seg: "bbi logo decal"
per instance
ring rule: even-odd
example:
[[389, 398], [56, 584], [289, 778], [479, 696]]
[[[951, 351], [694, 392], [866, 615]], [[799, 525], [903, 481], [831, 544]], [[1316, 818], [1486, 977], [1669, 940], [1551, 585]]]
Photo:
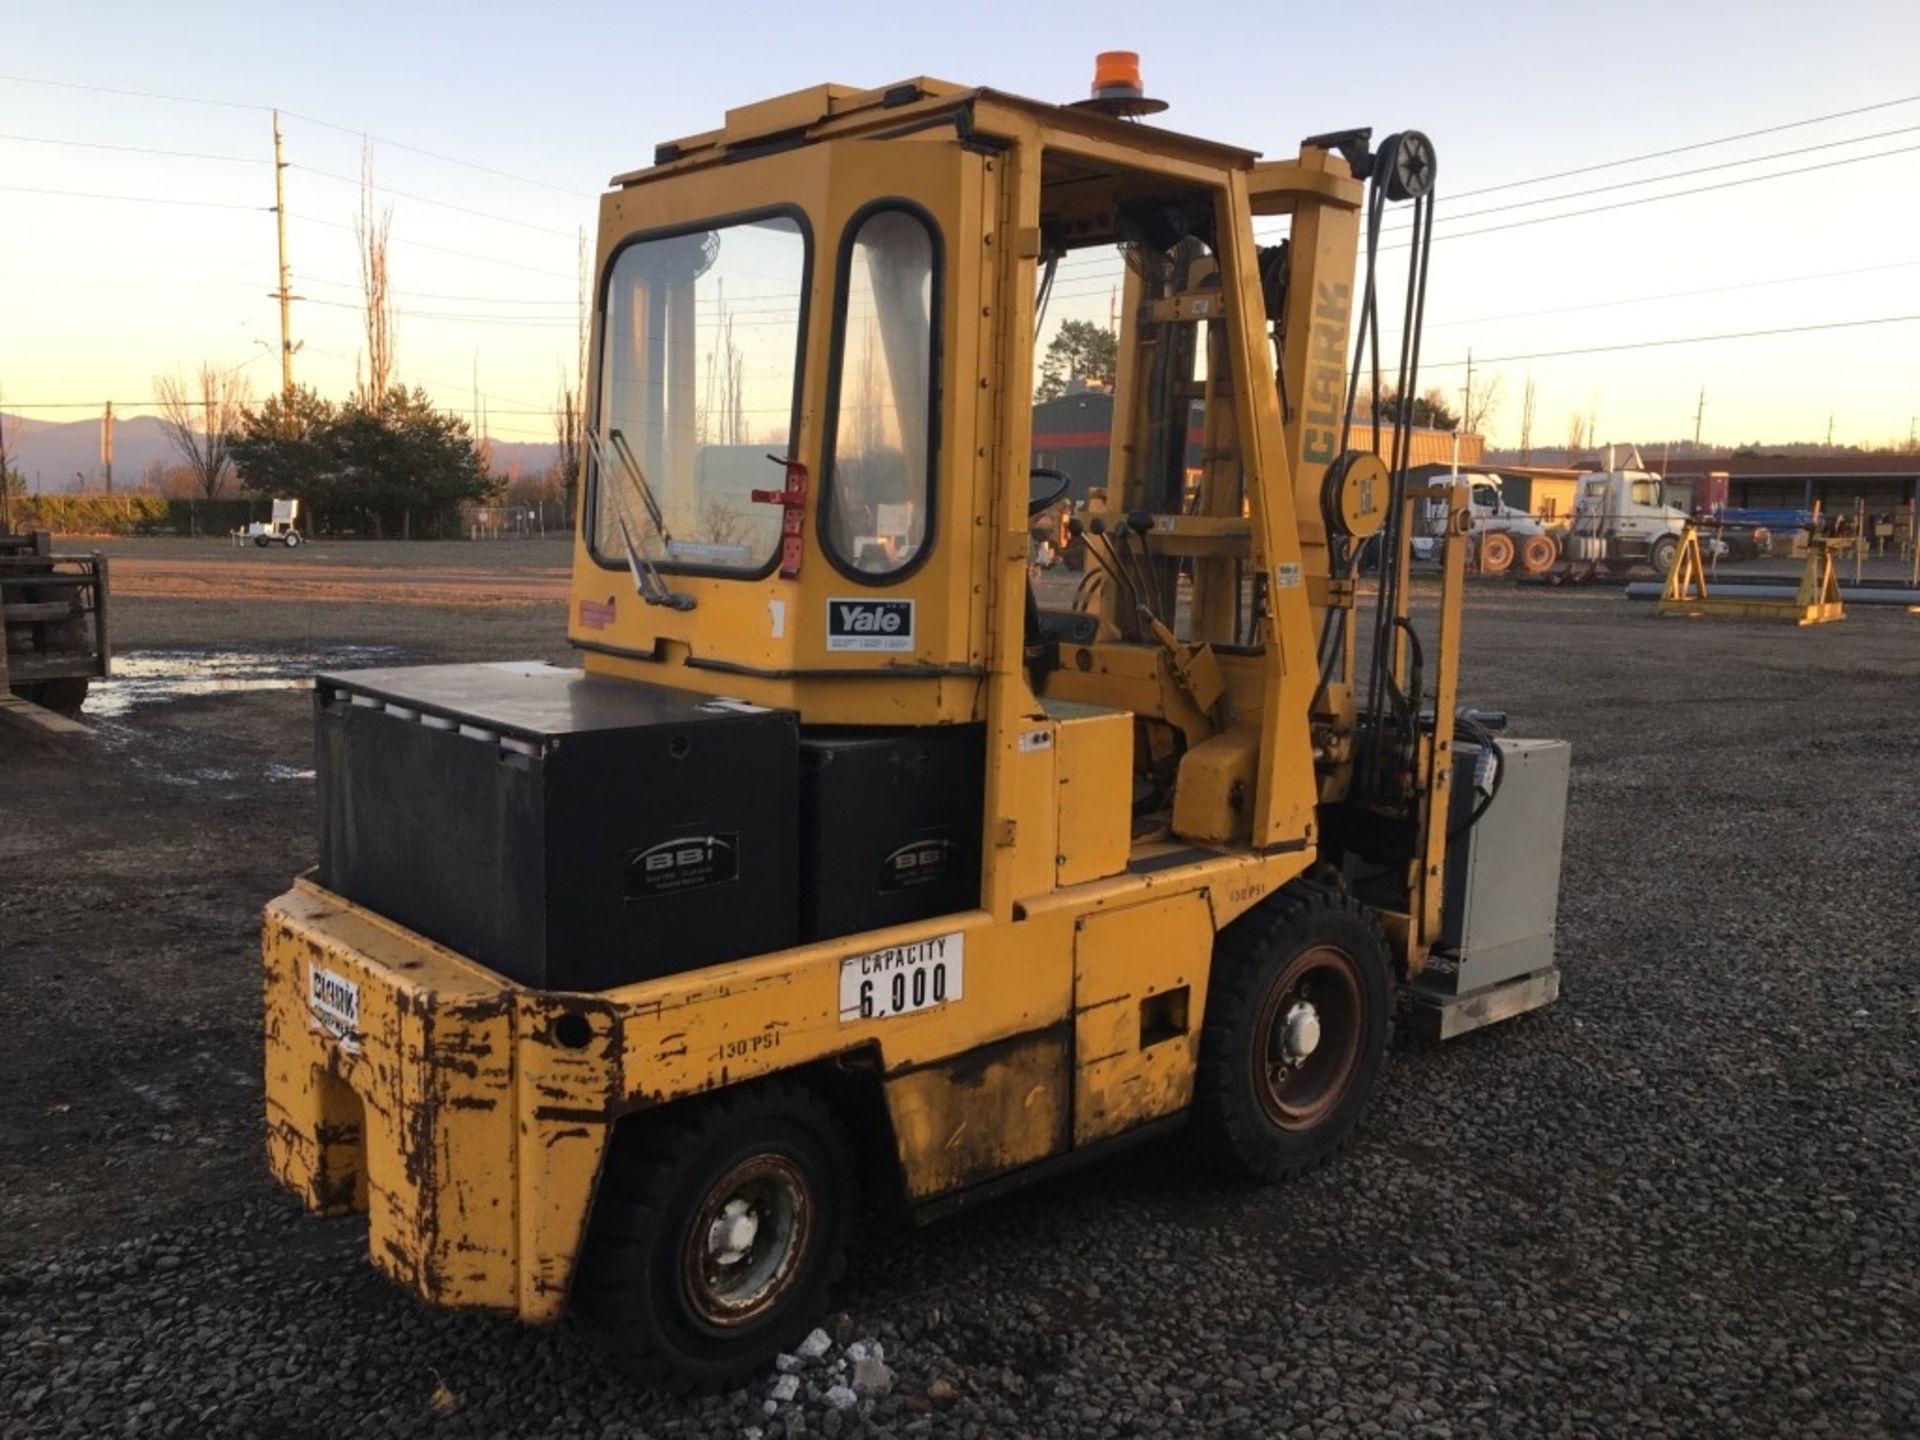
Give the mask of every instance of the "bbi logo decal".
[[956, 862], [959, 848], [952, 839], [929, 837], [912, 841], [895, 849], [882, 862], [879, 886], [883, 892], [897, 892], [948, 878]]
[[640, 899], [701, 888], [735, 879], [738, 874], [738, 834], [680, 836], [628, 854], [624, 894], [630, 899]]
[[911, 652], [914, 648], [914, 601], [855, 598], [828, 599], [827, 650], [832, 651], [860, 651]]

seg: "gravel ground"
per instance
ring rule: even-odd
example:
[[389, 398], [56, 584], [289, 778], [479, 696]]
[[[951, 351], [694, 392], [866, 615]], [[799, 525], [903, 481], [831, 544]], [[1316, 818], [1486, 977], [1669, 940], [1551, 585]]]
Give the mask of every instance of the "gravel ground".
[[[1309, 1179], [1270, 1191], [1198, 1172], [1177, 1138], [923, 1231], [867, 1225], [819, 1358], [708, 1401], [663, 1399], [608, 1375], [574, 1333], [430, 1312], [370, 1271], [362, 1223], [312, 1221], [268, 1185], [260, 1159], [255, 931], [258, 906], [314, 853], [306, 696], [286, 689], [143, 698], [104, 724], [100, 743], [65, 758], [0, 733], [0, 966], [10, 1031], [0, 1050], [0, 1435], [21, 1436], [1183, 1435], [1187, 1436], [1920, 1435], [1920, 1193], [1914, 1189], [1920, 951], [1911, 931], [1920, 807], [1913, 701], [1920, 661], [1909, 616], [1859, 611], [1842, 625], [1803, 631], [1751, 622], [1666, 622], [1608, 592], [1524, 593], [1492, 586], [1471, 601], [1465, 699], [1510, 710], [1515, 733], [1568, 736], [1576, 744], [1559, 945], [1566, 993], [1554, 1009], [1441, 1049], [1397, 1048], [1370, 1126], [1348, 1156]], [[253, 653], [279, 675], [354, 643], [413, 660], [559, 654], [560, 605], [543, 597], [478, 609], [352, 591], [331, 600], [155, 596], [122, 608], [121, 645], [132, 653]], [[484, 557], [487, 565], [552, 565], [545, 553]], [[841, 1411], [828, 1399], [859, 1377], [866, 1392]]]

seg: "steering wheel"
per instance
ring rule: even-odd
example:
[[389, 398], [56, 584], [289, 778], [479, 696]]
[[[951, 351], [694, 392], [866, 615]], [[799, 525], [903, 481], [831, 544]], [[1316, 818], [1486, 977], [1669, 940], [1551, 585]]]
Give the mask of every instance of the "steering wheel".
[[1029, 472], [1030, 484], [1033, 479], [1046, 479], [1058, 481], [1056, 487], [1042, 498], [1029, 500], [1028, 515], [1030, 519], [1044, 513], [1065, 496], [1072, 486], [1072, 477], [1060, 470], [1044, 467], [1032, 467]]

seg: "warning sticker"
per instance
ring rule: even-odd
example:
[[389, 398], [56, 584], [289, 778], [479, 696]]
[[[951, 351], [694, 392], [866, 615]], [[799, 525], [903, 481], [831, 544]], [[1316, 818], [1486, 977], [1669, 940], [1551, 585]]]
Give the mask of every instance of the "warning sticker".
[[349, 1054], [359, 1051], [360, 995], [357, 983], [325, 967], [308, 962], [308, 1000], [311, 1018], [315, 1027], [336, 1039]]

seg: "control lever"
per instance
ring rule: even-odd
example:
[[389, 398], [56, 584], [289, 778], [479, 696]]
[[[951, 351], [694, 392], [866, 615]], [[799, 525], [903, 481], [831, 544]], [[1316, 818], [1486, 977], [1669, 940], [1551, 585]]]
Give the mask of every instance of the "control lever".
[[[1140, 632], [1139, 620], [1143, 615], [1150, 621], [1153, 613], [1143, 602], [1143, 598], [1128, 568], [1121, 558], [1121, 551], [1110, 534], [1103, 517], [1095, 515], [1089, 526], [1091, 535], [1102, 540], [1107, 551], [1107, 559], [1102, 565], [1119, 583], [1126, 593], [1126, 602], [1131, 612], [1131, 631], [1138, 636]], [[1090, 544], [1089, 554], [1095, 553]]]
[[1152, 517], [1144, 510], [1135, 510], [1127, 515], [1120, 533], [1123, 538], [1129, 535], [1138, 539], [1139, 553], [1135, 555], [1131, 543], [1123, 546], [1136, 576], [1142, 605], [1151, 619], [1159, 619], [1160, 594], [1151, 569], [1151, 555], [1146, 544], [1145, 536], [1152, 528]]

